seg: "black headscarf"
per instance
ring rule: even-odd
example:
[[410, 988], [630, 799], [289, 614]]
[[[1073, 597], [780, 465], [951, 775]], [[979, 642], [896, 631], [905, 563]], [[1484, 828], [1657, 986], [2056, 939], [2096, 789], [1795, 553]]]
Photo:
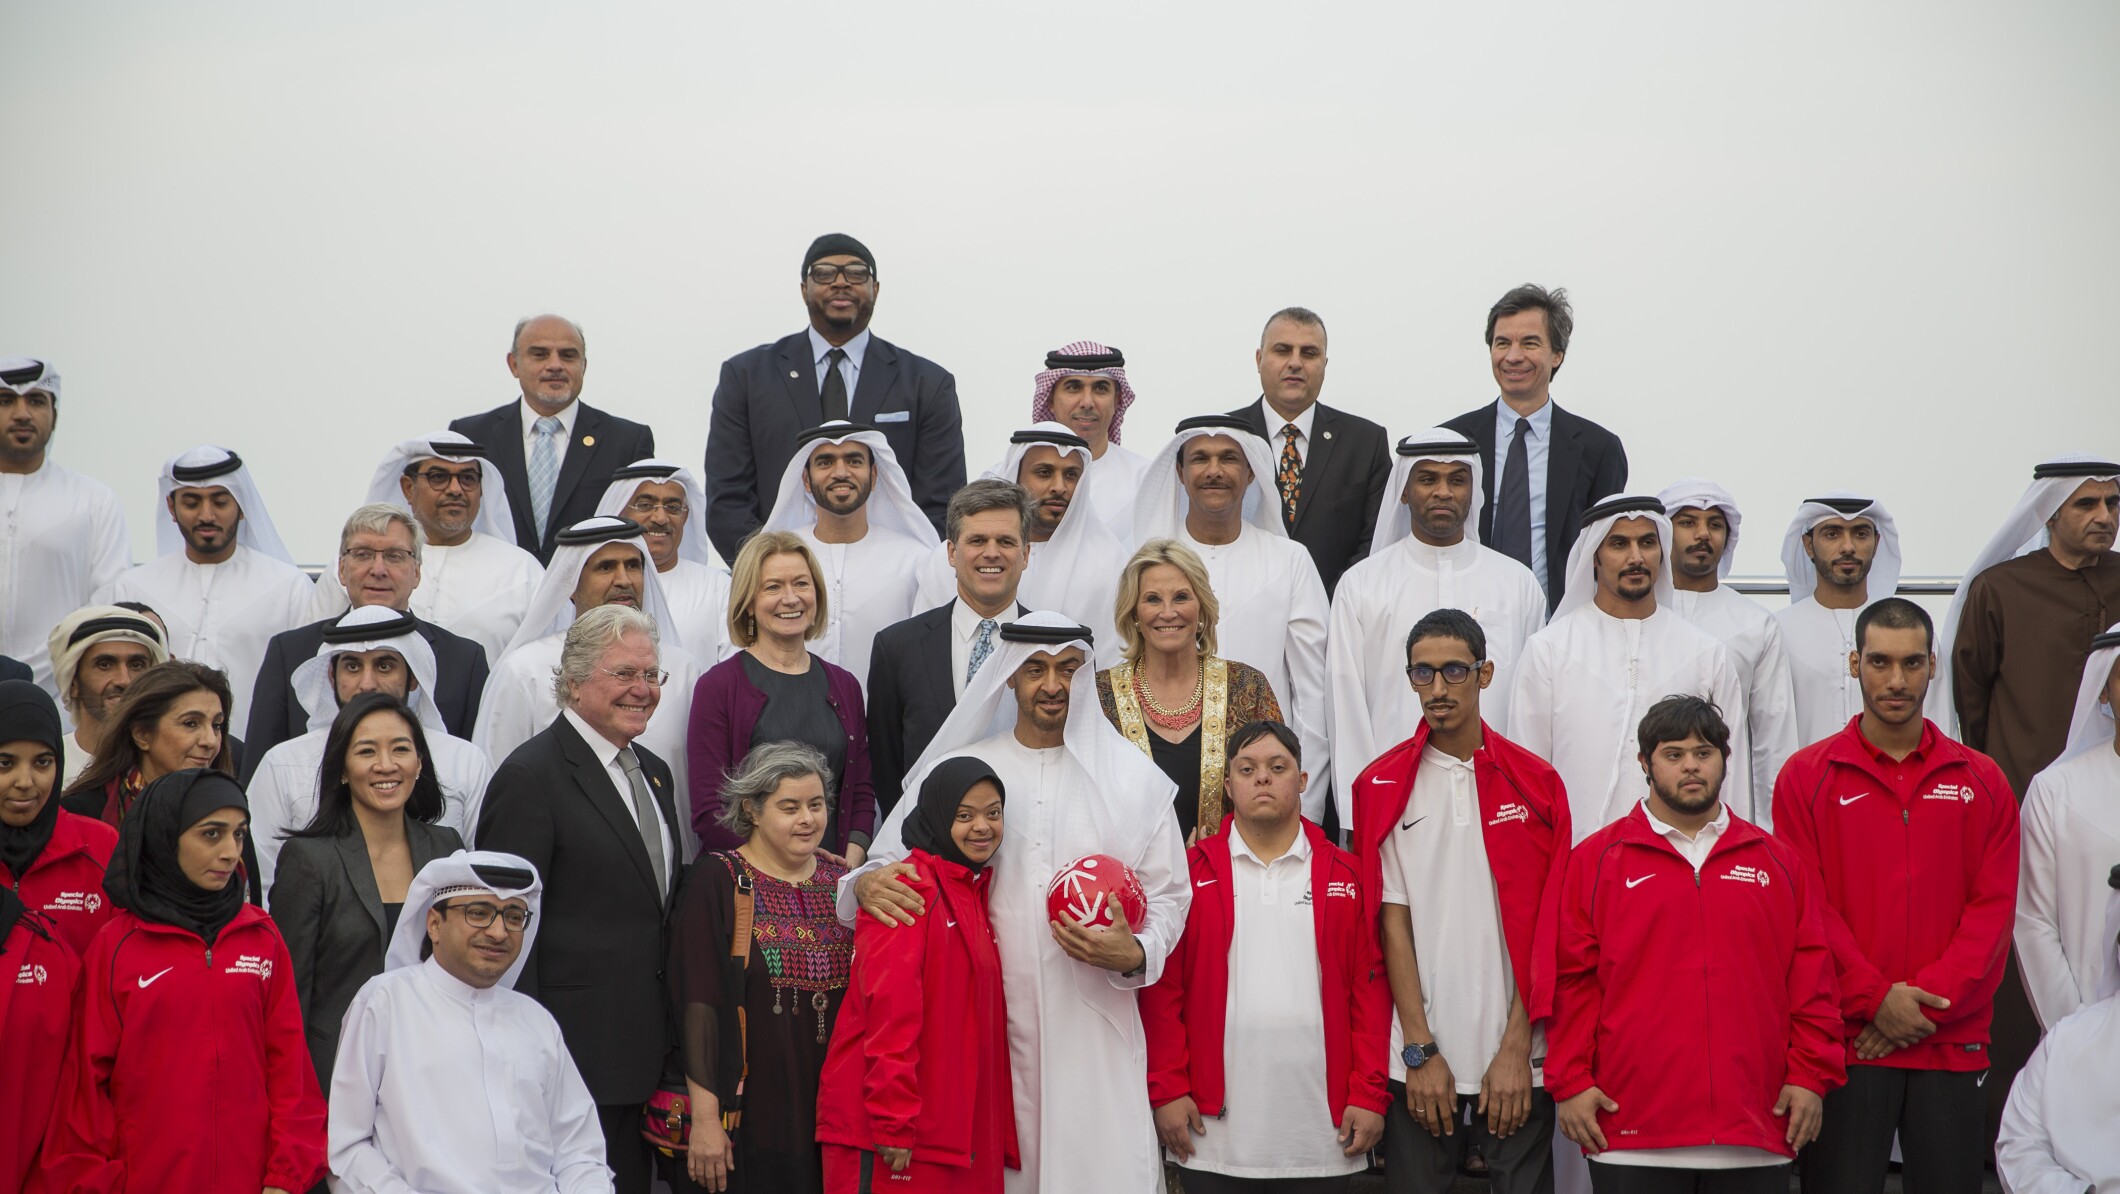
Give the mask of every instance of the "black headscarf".
[[[16, 680], [0, 682], [0, 744], [16, 741], [31, 741], [48, 746], [58, 760], [65, 757], [58, 709], [49, 694], [32, 682]], [[20, 828], [0, 825], [0, 859], [18, 884], [25, 869], [42, 853], [53, 834], [60, 809], [58, 775], [55, 768], [53, 788], [38, 814], [29, 824]]]
[[982, 780], [992, 782], [1006, 802], [1005, 785], [989, 764], [973, 756], [958, 756], [945, 759], [932, 768], [920, 787], [916, 805], [902, 826], [902, 840], [907, 846], [921, 849], [947, 861], [978, 871], [986, 864], [976, 863], [964, 854], [951, 833], [956, 813], [966, 791]]
[[210, 944], [243, 907], [246, 886], [240, 874], [219, 891], [202, 889], [185, 876], [178, 862], [178, 839], [191, 827], [219, 809], [233, 807], [248, 812], [247, 798], [233, 777], [212, 769], [185, 769], [162, 776], [146, 787], [125, 814], [118, 845], [105, 874], [104, 888], [114, 904], [146, 920], [189, 929]]

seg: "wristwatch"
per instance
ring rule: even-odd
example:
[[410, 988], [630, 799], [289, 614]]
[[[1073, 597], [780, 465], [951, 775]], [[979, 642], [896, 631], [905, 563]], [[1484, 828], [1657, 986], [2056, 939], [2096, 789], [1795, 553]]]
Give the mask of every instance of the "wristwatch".
[[1402, 1060], [1408, 1070], [1418, 1069], [1428, 1060], [1438, 1055], [1440, 1051], [1439, 1046], [1433, 1042], [1423, 1044], [1406, 1044], [1402, 1051]]

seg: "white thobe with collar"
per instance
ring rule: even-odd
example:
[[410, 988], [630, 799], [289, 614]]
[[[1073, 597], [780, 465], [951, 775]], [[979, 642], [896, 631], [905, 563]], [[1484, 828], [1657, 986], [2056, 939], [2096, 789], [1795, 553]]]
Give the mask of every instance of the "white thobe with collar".
[[828, 622], [824, 633], [809, 646], [818, 656], [851, 672], [865, 688], [874, 638], [878, 632], [913, 615], [922, 567], [937, 547], [896, 532], [873, 527], [858, 541], [843, 544], [825, 543], [817, 538], [813, 526], [796, 531], [812, 549], [823, 575]]
[[[2052, 1026], [2015, 1078], [2001, 1120], [1995, 1152], [1998, 1177], [2005, 1192], [2019, 1194], [2120, 1194], [2120, 1075], [2120, 996], [2112, 996], [2077, 1012]], [[2112, 964], [2112, 942], [2107, 941], [2105, 962]]]
[[[1779, 623], [1763, 607], [1735, 589], [1721, 585], [1706, 593], [1677, 589], [1673, 609], [1683, 618], [1719, 639], [1727, 649], [1745, 687], [1750, 752], [1749, 765], [1751, 786], [1763, 813], [1780, 768], [1798, 748], [1793, 686]], [[1763, 820], [1760, 827], [1771, 830], [1771, 825]]]
[[1855, 647], [1854, 625], [1860, 609], [1829, 609], [1810, 597], [1774, 611], [1790, 672], [1798, 750], [1839, 732], [1863, 707], [1860, 682], [1849, 670], [1848, 660]]
[[2027, 991], [2041, 1025], [2048, 1028], [2097, 998], [2100, 979], [2113, 959], [2113, 941], [2106, 936], [2105, 905], [2110, 870], [2120, 859], [2120, 755], [2110, 742], [2093, 745], [2048, 766], [2030, 781], [2021, 811], [2021, 864], [2014, 938]]
[[38, 470], [25, 474], [0, 473], [0, 653], [30, 665], [35, 682], [59, 699], [47, 640], [54, 627], [69, 614], [87, 604], [92, 594], [114, 582], [131, 564], [130, 544], [122, 508], [114, 493], [100, 482], [47, 460]]
[[217, 564], [194, 564], [181, 549], [124, 572], [95, 599], [100, 605], [132, 600], [151, 606], [167, 625], [170, 655], [220, 668], [227, 674], [234, 704], [227, 717], [230, 728], [247, 725], [249, 707], [270, 638], [303, 623], [316, 589], [310, 577], [292, 565], [238, 543], [228, 560]]

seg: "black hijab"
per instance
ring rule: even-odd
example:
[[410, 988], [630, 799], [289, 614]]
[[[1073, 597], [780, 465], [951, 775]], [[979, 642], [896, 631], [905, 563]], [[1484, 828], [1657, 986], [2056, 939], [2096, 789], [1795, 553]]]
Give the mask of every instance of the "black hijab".
[[921, 849], [942, 859], [978, 872], [985, 864], [975, 863], [964, 853], [951, 833], [956, 813], [966, 791], [982, 780], [992, 782], [1006, 802], [1005, 785], [989, 764], [975, 757], [957, 756], [943, 760], [931, 769], [921, 785], [916, 802], [902, 828], [902, 840], [907, 846]]
[[210, 944], [243, 907], [246, 884], [239, 874], [218, 892], [202, 889], [185, 876], [178, 862], [178, 840], [184, 832], [219, 809], [232, 807], [248, 811], [247, 799], [234, 778], [213, 769], [187, 769], [166, 774], [147, 786], [127, 810], [117, 846], [105, 875], [104, 888], [114, 904], [146, 920], [189, 929]]
[[[13, 680], [0, 682], [0, 744], [16, 741], [31, 741], [48, 746], [63, 766], [64, 750], [60, 718], [54, 701], [42, 688], [29, 681]], [[19, 884], [25, 869], [42, 853], [53, 834], [60, 809], [58, 771], [55, 767], [53, 787], [37, 816], [23, 828], [0, 825], [0, 860]]]

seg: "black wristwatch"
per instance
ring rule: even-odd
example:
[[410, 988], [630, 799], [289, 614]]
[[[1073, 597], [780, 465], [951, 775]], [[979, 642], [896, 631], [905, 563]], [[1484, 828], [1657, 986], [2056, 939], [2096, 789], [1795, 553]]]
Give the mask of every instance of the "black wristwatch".
[[1439, 1046], [1433, 1042], [1423, 1044], [1406, 1044], [1402, 1051], [1402, 1060], [1408, 1070], [1415, 1070], [1440, 1053]]

